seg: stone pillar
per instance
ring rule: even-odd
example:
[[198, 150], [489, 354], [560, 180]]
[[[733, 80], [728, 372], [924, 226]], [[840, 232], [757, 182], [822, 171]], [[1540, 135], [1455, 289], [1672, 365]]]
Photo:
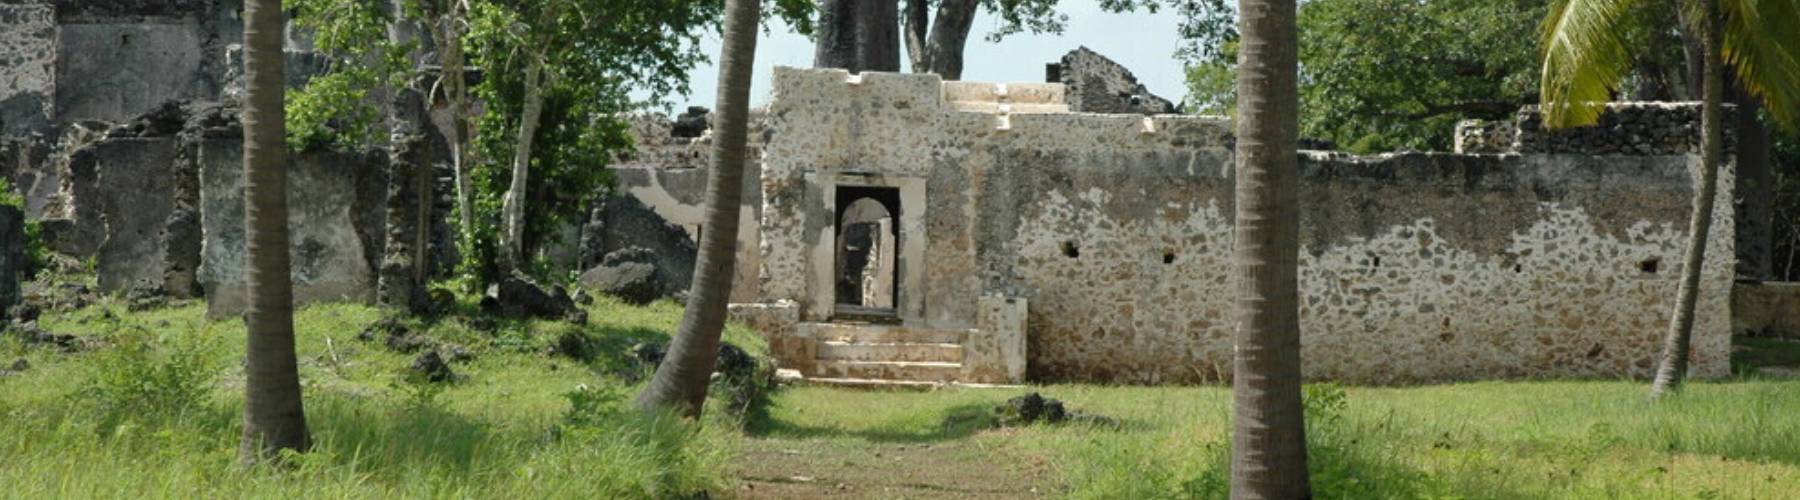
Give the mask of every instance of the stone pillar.
[[1017, 384], [1025, 381], [1027, 365], [1027, 321], [1028, 303], [1026, 299], [993, 294], [982, 295], [978, 302], [979, 312], [977, 329], [971, 332], [964, 345], [963, 382], [998, 384]]

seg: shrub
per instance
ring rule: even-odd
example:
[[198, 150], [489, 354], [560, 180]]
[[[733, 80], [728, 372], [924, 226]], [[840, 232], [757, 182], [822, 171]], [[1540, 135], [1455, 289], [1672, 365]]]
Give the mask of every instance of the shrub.
[[84, 413], [95, 417], [98, 430], [104, 433], [129, 420], [167, 418], [206, 407], [211, 401], [211, 392], [220, 368], [217, 364], [219, 344], [203, 332], [178, 333], [156, 338], [149, 331], [134, 327], [123, 327], [109, 340], [115, 345], [96, 353], [88, 379], [72, 395], [77, 405], [87, 407]]

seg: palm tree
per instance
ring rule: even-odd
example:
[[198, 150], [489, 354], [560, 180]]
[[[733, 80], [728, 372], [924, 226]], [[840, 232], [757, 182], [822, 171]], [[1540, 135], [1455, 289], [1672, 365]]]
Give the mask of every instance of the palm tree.
[[1298, 320], [1298, 126], [1296, 1], [1292, 0], [1239, 0], [1241, 43], [1239, 50], [1234, 252], [1237, 324], [1234, 363], [1234, 435], [1232, 451], [1232, 497], [1240, 499], [1310, 499], [1301, 388], [1300, 330]]
[[683, 320], [664, 359], [650, 383], [637, 398], [636, 403], [645, 410], [677, 409], [690, 418], [697, 418], [702, 410], [710, 377], [714, 369], [732, 283], [747, 135], [748, 105], [760, 8], [759, 0], [727, 0], [717, 99], [718, 113], [708, 185], [705, 229]]
[[311, 445], [303, 408], [294, 343], [286, 187], [286, 158], [284, 99], [285, 72], [283, 50], [284, 15], [279, 0], [249, 0], [245, 2], [245, 70], [248, 92], [243, 113], [245, 186], [249, 308], [245, 319], [247, 327], [246, 394], [240, 461], [253, 463], [278, 456], [280, 450], [304, 451]]
[[[1688, 244], [1676, 304], [1651, 392], [1654, 399], [1677, 389], [1687, 373], [1698, 290], [1712, 218], [1723, 139], [1724, 66], [1731, 63], [1742, 89], [1761, 98], [1778, 122], [1792, 128], [1800, 101], [1800, 0], [1691, 0], [1685, 3], [1688, 23], [1700, 32], [1703, 88], [1701, 167], [1690, 219]], [[1631, 17], [1624, 15], [1644, 0], [1557, 0], [1551, 7], [1543, 33], [1543, 72], [1541, 90], [1544, 124], [1551, 128], [1594, 124], [1629, 66], [1630, 52], [1626, 37]]]

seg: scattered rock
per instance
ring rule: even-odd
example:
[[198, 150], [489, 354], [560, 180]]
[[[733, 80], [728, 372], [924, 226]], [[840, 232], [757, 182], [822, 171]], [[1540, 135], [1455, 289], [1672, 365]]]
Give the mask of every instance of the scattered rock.
[[30, 369], [31, 365], [27, 359], [23, 358], [18, 358], [9, 366], [8, 370], [15, 372], [22, 372]]
[[1117, 421], [1108, 417], [1067, 410], [1062, 401], [1044, 397], [1034, 392], [1010, 399], [994, 409], [997, 425], [1005, 427], [1031, 425], [1036, 423], [1059, 424], [1067, 422], [1075, 422], [1118, 427]]
[[435, 350], [430, 350], [417, 357], [409, 368], [409, 375], [433, 383], [451, 382], [456, 375], [441, 355]]
[[451, 363], [461, 363], [475, 360], [475, 353], [460, 345], [456, 344], [445, 344], [439, 349]]
[[449, 290], [441, 288], [433, 288], [428, 293], [429, 300], [431, 311], [438, 314], [445, 314], [455, 310], [457, 303], [455, 294]]
[[34, 322], [39, 318], [41, 311], [38, 305], [30, 303], [22, 303], [12, 307], [7, 313], [7, 316], [14, 321], [22, 323]]
[[570, 297], [558, 287], [544, 288], [523, 275], [515, 273], [499, 281], [494, 290], [494, 297], [501, 315], [517, 318], [534, 318], [560, 320], [580, 320], [585, 323], [585, 314], [574, 314], [579, 311]]
[[151, 286], [139, 286], [131, 289], [126, 296], [128, 311], [138, 312], [166, 307], [168, 303], [167, 297], [161, 287]]
[[573, 329], [567, 329], [560, 334], [550, 349], [551, 355], [558, 355], [581, 361], [591, 360], [593, 355], [593, 343], [584, 332]]
[[708, 116], [710, 112], [709, 108], [698, 106], [691, 106], [675, 119], [670, 132], [672, 137], [679, 138], [700, 138], [709, 129]]
[[654, 368], [666, 357], [666, 348], [663, 344], [657, 343], [645, 342], [633, 345], [628, 349], [627, 353], [643, 367]]
[[592, 305], [594, 299], [585, 290], [578, 288], [572, 293], [571, 298], [576, 304], [584, 306]]
[[34, 322], [28, 322], [10, 325], [1, 335], [8, 335], [19, 339], [26, 344], [48, 344], [57, 346], [68, 352], [78, 351], [88, 346], [88, 342], [78, 336], [66, 334], [56, 334], [42, 329]]
[[405, 331], [397, 334], [391, 333], [385, 340], [385, 345], [391, 350], [402, 353], [411, 353], [423, 349], [427, 349], [434, 346], [434, 342], [427, 338]]
[[661, 297], [661, 290], [655, 278], [656, 271], [653, 265], [632, 262], [613, 266], [596, 267], [581, 276], [582, 286], [600, 293], [611, 295], [628, 304], [640, 306], [649, 304]]

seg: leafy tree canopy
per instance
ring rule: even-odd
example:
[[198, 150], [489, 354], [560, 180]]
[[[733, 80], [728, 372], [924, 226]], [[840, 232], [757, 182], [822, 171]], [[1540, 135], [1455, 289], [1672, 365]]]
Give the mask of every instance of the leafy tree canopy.
[[[1468, 118], [1501, 119], [1536, 98], [1536, 31], [1545, 12], [1545, 0], [1310, 0], [1299, 7], [1302, 136], [1333, 141], [1344, 149], [1364, 153], [1409, 149], [1449, 150], [1455, 121]], [[1198, 112], [1230, 114], [1236, 100], [1233, 92], [1237, 37], [1234, 12], [1224, 0], [1174, 2], [1186, 18], [1181, 34], [1189, 43], [1180, 52], [1189, 62], [1189, 107]]]

